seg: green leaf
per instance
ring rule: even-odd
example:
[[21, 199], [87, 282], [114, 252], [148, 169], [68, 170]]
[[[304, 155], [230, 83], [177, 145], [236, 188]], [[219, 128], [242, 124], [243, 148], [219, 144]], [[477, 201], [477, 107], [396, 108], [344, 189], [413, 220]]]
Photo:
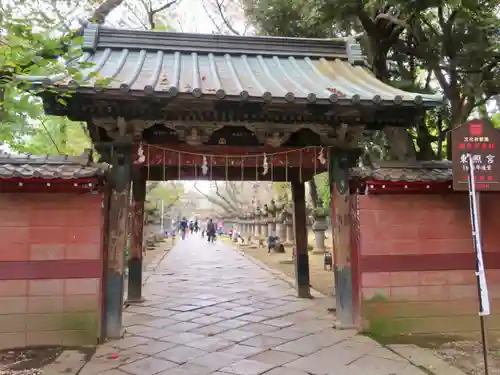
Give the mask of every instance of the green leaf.
[[60, 97], [58, 99], [57, 97], [57, 102], [65, 106], [67, 106], [68, 102], [67, 104], [67, 101]]

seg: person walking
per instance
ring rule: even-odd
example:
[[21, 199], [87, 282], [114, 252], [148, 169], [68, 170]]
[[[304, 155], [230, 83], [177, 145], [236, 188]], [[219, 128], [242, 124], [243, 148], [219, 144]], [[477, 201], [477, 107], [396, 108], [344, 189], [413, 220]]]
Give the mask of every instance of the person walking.
[[213, 223], [212, 219], [209, 219], [206, 227], [207, 237], [209, 243], [211, 243], [215, 242], [216, 228], [214, 223]]
[[179, 228], [181, 232], [181, 236], [182, 240], [184, 240], [186, 235], [186, 232], [188, 228], [188, 222], [186, 218], [183, 218], [180, 223]]

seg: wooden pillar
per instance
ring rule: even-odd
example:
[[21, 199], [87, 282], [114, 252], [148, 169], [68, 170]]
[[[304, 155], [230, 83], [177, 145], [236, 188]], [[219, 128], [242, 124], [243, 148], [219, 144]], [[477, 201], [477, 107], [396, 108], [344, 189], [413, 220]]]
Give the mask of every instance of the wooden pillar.
[[340, 328], [353, 328], [355, 321], [353, 304], [357, 291], [353, 291], [353, 277], [355, 277], [351, 265], [351, 254], [352, 250], [351, 241], [351, 222], [349, 180], [349, 169], [356, 161], [359, 154], [359, 150], [355, 149], [346, 150], [342, 149], [332, 149], [329, 160], [330, 166], [331, 204], [332, 211], [334, 278], [335, 285], [336, 307], [337, 326]]
[[127, 302], [132, 303], [139, 303], [145, 301], [142, 295], [143, 253], [143, 239], [144, 217], [144, 206], [146, 194], [146, 185], [147, 179], [144, 172], [141, 169], [133, 171], [132, 190], [132, 221], [131, 240], [128, 264], [128, 295]]
[[308, 243], [306, 207], [305, 186], [304, 182], [292, 181], [291, 186], [293, 205], [294, 224], [296, 249], [295, 264], [296, 282], [297, 294], [299, 298], [310, 298], [309, 262], [308, 255]]
[[106, 268], [105, 321], [105, 337], [109, 339], [112, 338], [120, 338], [122, 335], [122, 316], [124, 285], [124, 275], [125, 249], [127, 245], [127, 230], [130, 186], [131, 172], [131, 153], [132, 149], [131, 144], [123, 143], [115, 143], [113, 146], [112, 158], [111, 183], [111, 195], [109, 205], [109, 223], [108, 252]]

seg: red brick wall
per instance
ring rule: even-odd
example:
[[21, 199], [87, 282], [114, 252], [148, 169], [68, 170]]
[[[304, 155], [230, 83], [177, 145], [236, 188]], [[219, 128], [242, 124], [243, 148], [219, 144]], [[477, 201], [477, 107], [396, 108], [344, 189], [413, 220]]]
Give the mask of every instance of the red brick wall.
[[100, 283], [102, 272], [101, 241], [102, 226], [101, 197], [97, 195], [55, 194], [0, 194], [0, 349], [36, 345], [74, 345], [84, 343], [95, 342], [98, 336], [100, 316]]
[[[358, 241], [361, 312], [364, 323], [379, 334], [452, 332], [456, 334], [469, 334], [478, 331], [478, 308], [475, 272], [475, 257], [472, 243], [468, 195], [455, 193], [446, 195], [358, 195], [359, 237]], [[481, 198], [481, 221], [484, 240], [485, 262], [492, 311], [498, 313], [489, 319], [489, 330], [500, 330], [500, 226], [500, 194], [483, 194]]]

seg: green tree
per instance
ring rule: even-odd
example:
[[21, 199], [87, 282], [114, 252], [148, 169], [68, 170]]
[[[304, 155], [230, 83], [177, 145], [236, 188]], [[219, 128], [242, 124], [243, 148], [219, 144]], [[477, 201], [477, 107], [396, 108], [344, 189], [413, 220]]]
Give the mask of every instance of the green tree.
[[450, 104], [431, 113], [411, 130], [384, 128], [384, 137], [379, 144], [385, 156], [394, 159], [433, 159], [449, 156], [449, 152], [438, 149], [449, 145], [443, 138], [448, 131], [464, 122], [475, 108], [500, 91], [499, 56], [499, 14], [500, 4], [499, 0], [485, 1], [470, 0], [456, 1], [432, 0], [421, 1], [393, 0], [388, 1], [334, 0], [242, 0], [246, 13], [261, 34], [303, 37], [327, 37], [356, 35], [360, 40], [367, 56], [369, 64], [377, 77], [383, 81], [407, 90], [427, 92], [439, 89]]
[[492, 123], [495, 128], [500, 128], [500, 113], [495, 113], [491, 118]]
[[[355, 37], [360, 41], [368, 60], [368, 64], [379, 79], [402, 89], [419, 92], [442, 92], [447, 101], [442, 107], [428, 112], [422, 120], [409, 130], [387, 127], [382, 131], [375, 132], [365, 140], [365, 149], [377, 157], [402, 160], [413, 159], [441, 159], [451, 156], [448, 134], [450, 130], [466, 121], [476, 108], [484, 108], [486, 102], [500, 92], [500, 55], [499, 50], [500, 32], [500, 0], [486, 1], [469, 0], [457, 1], [432, 0], [418, 1], [396, 0], [381, 1], [343, 0], [242, 0], [246, 15], [251, 19], [259, 34], [298, 37]], [[329, 187], [326, 179], [316, 179], [311, 185], [312, 199], [320, 195], [324, 204], [329, 206]]]
[[[78, 80], [81, 68], [88, 67], [83, 65], [67, 67], [64, 62], [76, 59], [81, 55], [81, 29], [77, 23], [75, 27], [67, 22], [76, 18], [74, 14], [90, 11], [95, 4], [96, 0], [89, 0], [77, 3], [66, 0], [35, 0], [28, 2], [21, 0], [12, 0], [0, 2], [0, 143], [9, 144], [14, 150], [30, 152], [44, 152], [79, 153], [84, 143], [88, 148], [88, 141], [80, 124], [74, 124], [65, 119], [56, 119], [45, 116], [40, 98], [36, 97], [37, 91], [30, 84], [19, 77], [28, 75], [41, 76], [61, 75]], [[88, 19], [103, 23], [108, 14], [123, 2], [123, 0], [106, 0], [96, 7]], [[65, 100], [62, 96], [59, 100], [64, 104]]]
[[162, 201], [165, 214], [176, 207], [181, 203], [181, 199], [184, 193], [184, 186], [182, 183], [172, 182], [149, 182], [147, 186], [147, 191], [145, 207], [146, 213], [153, 216], [159, 216], [161, 213]]
[[23, 152], [28, 152], [41, 155], [46, 154], [80, 155], [87, 149], [91, 148], [91, 144], [90, 139], [87, 133], [86, 125], [82, 123], [73, 122], [65, 118], [49, 116], [40, 116], [30, 128], [31, 134], [27, 134], [20, 139], [16, 139], [9, 144], [14, 151]]
[[[80, 80], [80, 70], [89, 66], [85, 63], [67, 68], [64, 62], [74, 60], [81, 55], [81, 29], [88, 22], [104, 23], [108, 15], [119, 6], [127, 5], [127, 12], [132, 14], [134, 9], [122, 0], [86, 0], [79, 2], [68, 0], [7, 0], [0, 3], [0, 143], [8, 144], [16, 151], [39, 153], [65, 153], [74, 154], [89, 146], [89, 142], [82, 124], [62, 119], [45, 116], [40, 98], [36, 96], [37, 92], [28, 83], [17, 77], [27, 75], [43, 76], [58, 75], [66, 76], [65, 80], [73, 79]], [[152, 2], [139, 2], [150, 28], [167, 28], [164, 18], [164, 12], [176, 4], [177, 0], [163, 1], [156, 0]], [[76, 21], [78, 15], [90, 14], [82, 21]], [[59, 101], [64, 104], [66, 100], [62, 96]]]

